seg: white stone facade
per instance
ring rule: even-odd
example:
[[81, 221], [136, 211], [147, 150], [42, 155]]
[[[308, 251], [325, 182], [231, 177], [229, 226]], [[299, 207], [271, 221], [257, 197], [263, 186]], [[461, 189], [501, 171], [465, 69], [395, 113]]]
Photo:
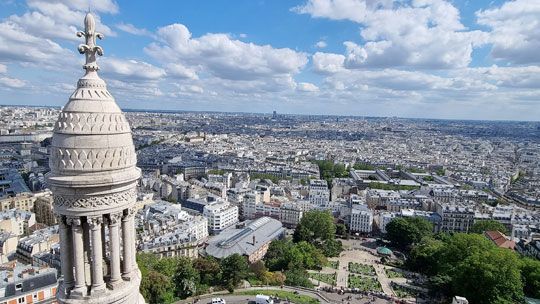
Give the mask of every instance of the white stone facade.
[[219, 201], [205, 206], [203, 210], [203, 216], [208, 219], [208, 229], [210, 233], [218, 233], [231, 226], [238, 222], [238, 213], [239, 215], [238, 207], [230, 204], [229, 202]]
[[89, 12], [84, 19], [85, 31], [76, 33], [80, 37], [84, 37], [87, 43], [79, 45], [79, 52], [86, 55], [85, 74], [78, 82], [77, 88], [63, 109], [54, 128], [49, 165], [51, 170], [47, 175], [47, 182], [53, 192], [54, 210], [58, 218], [60, 239], [62, 278], [59, 283], [57, 298], [58, 303], [127, 303], [132, 304], [145, 303], [139, 291], [141, 277], [136, 262], [134, 218], [137, 193], [136, 184], [141, 172], [136, 166], [136, 156], [129, 124], [107, 88], [105, 83], [97, 74], [96, 56], [103, 54], [102, 48], [96, 45], [96, 38], [103, 38], [95, 29], [95, 20]]
[[352, 207], [350, 221], [349, 225], [350, 231], [355, 232], [365, 233], [369, 233], [372, 231], [373, 219], [373, 211], [364, 205], [355, 205]]
[[330, 194], [326, 180], [311, 180], [310, 182], [309, 195], [309, 199], [310, 203], [316, 206], [323, 206], [327, 205], [330, 200]]

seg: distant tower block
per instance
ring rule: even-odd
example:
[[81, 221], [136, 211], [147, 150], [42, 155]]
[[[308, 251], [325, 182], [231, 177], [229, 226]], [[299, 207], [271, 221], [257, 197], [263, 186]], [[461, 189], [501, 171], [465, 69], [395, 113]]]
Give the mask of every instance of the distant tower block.
[[83, 303], [114, 303], [139, 304], [145, 302], [139, 292], [141, 277], [136, 261], [134, 218], [136, 195], [136, 183], [140, 176], [140, 170], [136, 166], [136, 156], [129, 124], [107, 88], [105, 82], [97, 75], [98, 67], [95, 57], [103, 55], [103, 49], [96, 45], [96, 38], [103, 39], [102, 35], [96, 32], [94, 17], [88, 13], [84, 19], [85, 31], [76, 33], [80, 37], [84, 37], [86, 43], [79, 46], [78, 51], [86, 56], [85, 75], [77, 82], [77, 88], [60, 114], [54, 128], [49, 163], [51, 170], [46, 177], [54, 198], [53, 208], [58, 220], [60, 232], [61, 262], [62, 275], [57, 292], [58, 303], [78, 304]]
[[272, 118], [275, 119], [277, 118], [277, 113], [274, 109]]

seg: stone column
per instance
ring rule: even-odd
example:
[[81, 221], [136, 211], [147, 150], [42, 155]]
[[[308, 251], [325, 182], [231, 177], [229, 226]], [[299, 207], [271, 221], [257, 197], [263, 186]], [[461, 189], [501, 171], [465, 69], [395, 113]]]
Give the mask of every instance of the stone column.
[[89, 286], [92, 284], [91, 273], [91, 267], [90, 263], [91, 259], [90, 244], [90, 230], [89, 225], [87, 221], [83, 221], [82, 226], [84, 250], [85, 275], [86, 285]]
[[107, 250], [106, 226], [105, 219], [102, 218], [103, 222], [103, 223], [101, 227], [102, 248], [102, 255], [105, 260], [107, 256], [107, 254], [106, 256]]
[[119, 227], [122, 214], [120, 213], [114, 213], [109, 215], [109, 236], [110, 258], [110, 282], [113, 286], [121, 280], [121, 276], [120, 267], [121, 269], [120, 260], [120, 242]]
[[72, 291], [72, 295], [83, 296], [87, 294], [87, 288], [85, 280], [85, 272], [84, 251], [84, 247], [82, 225], [81, 219], [78, 217], [68, 217], [68, 224], [72, 226], [73, 258], [73, 262], [75, 269], [75, 278], [74, 287]]
[[122, 219], [122, 233], [123, 249], [122, 254], [123, 252], [123, 257], [122, 278], [129, 280], [130, 278], [131, 272], [133, 264], [132, 260], [133, 242], [133, 232], [132, 234], [133, 227], [130, 227], [131, 219], [133, 216], [133, 214], [130, 214], [129, 209], [127, 209]]
[[132, 255], [131, 261], [132, 263], [132, 272], [138, 268], [136, 258], [137, 249], [136, 246], [136, 242], [137, 236], [135, 226], [135, 215], [137, 211], [135, 208], [136, 207], [132, 207], [128, 209], [131, 216], [130, 217], [130, 221], [129, 225], [132, 237], [132, 251], [131, 249]]
[[73, 287], [74, 282], [73, 271], [73, 262], [72, 241], [71, 228], [66, 222], [66, 218], [60, 215], [56, 215], [59, 226], [60, 246], [60, 250], [61, 268], [63, 279], [63, 286], [67, 295], [68, 290]]
[[107, 219], [106, 217], [102, 217], [103, 222], [101, 228], [102, 249], [102, 254], [104, 266], [104, 276], [108, 276], [109, 274], [109, 260], [107, 256], [108, 249], [107, 240], [107, 234], [106, 227], [108, 226]]
[[102, 216], [98, 216], [96, 217], [89, 217], [88, 222], [90, 230], [90, 235], [92, 248], [91, 253], [91, 270], [92, 278], [91, 293], [98, 292], [105, 289], [105, 284], [103, 278], [103, 264], [102, 237], [101, 233], [102, 229]]

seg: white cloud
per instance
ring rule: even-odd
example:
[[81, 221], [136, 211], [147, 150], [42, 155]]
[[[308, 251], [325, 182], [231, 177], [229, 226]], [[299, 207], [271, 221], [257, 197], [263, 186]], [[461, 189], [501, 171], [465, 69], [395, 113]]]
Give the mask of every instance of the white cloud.
[[167, 69], [168, 75], [172, 76], [176, 78], [191, 79], [195, 80], [198, 79], [198, 75], [194, 69], [188, 68], [183, 65], [179, 63], [172, 63], [167, 65]]
[[[143, 85], [136, 83], [115, 79], [107, 79], [107, 82], [110, 89], [109, 90], [113, 96], [119, 97], [121, 98], [117, 98], [117, 102], [121, 104], [121, 103], [134, 100], [153, 100], [157, 97], [163, 96], [164, 94], [156, 82], [148, 82]], [[129, 102], [125, 104], [129, 107]]]
[[194, 39], [187, 28], [181, 24], [173, 24], [160, 28], [157, 32], [159, 41], [151, 44], [145, 48], [146, 52], [157, 60], [166, 63], [175, 63], [191, 69], [198, 67], [202, 68], [206, 72], [223, 79], [236, 80], [246, 80], [270, 78], [282, 75], [290, 75], [298, 73], [307, 63], [307, 55], [287, 48], [277, 49], [267, 45], [258, 45], [231, 39], [227, 34], [207, 34]]
[[425, 73], [419, 72], [414, 72], [391, 69], [385, 69], [381, 70], [364, 70], [360, 71], [354, 70], [346, 70], [328, 77], [325, 81], [333, 87], [340, 86], [346, 90], [365, 90], [369, 88], [381, 88], [399, 91], [421, 91], [451, 88], [453, 84], [451, 80]]
[[481, 67], [469, 68], [452, 72], [451, 75], [455, 77], [466, 78], [469, 83], [480, 81], [487, 83], [495, 87], [503, 89], [503, 88], [512, 89], [535, 89], [540, 90], [540, 66], [501, 67], [494, 65], [490, 67]]
[[[30, 0], [26, 2], [31, 10], [20, 16], [14, 15], [10, 16], [10, 20], [19, 24], [27, 32], [37, 36], [49, 38], [58, 38], [74, 40], [81, 40], [75, 36], [75, 32], [82, 29], [84, 17], [89, 7], [95, 12], [112, 13], [117, 13], [117, 7], [113, 5], [110, 1], [98, 1], [94, 3], [94, 1], [64, 1], [58, 0], [54, 1], [36, 0]], [[94, 13], [97, 30], [107, 36], [115, 36], [115, 33], [107, 26], [102, 23], [99, 14]], [[93, 4], [98, 6], [94, 8]]]
[[138, 28], [133, 25], [134, 24], [126, 23], [119, 23], [115, 25], [116, 27], [117, 28], [125, 32], [135, 35], [139, 36], [143, 36], [154, 37], [153, 33], [143, 28]]
[[320, 73], [335, 73], [340, 71], [344, 69], [345, 56], [338, 54], [317, 52], [312, 57], [313, 68], [315, 72]]
[[6, 77], [0, 77], [0, 84], [2, 84], [8, 87], [13, 88], [20, 88], [25, 86], [26, 85], [25, 81], [18, 79]]
[[490, 27], [492, 30], [489, 37], [489, 41], [493, 44], [491, 54], [494, 58], [505, 60], [518, 64], [535, 63], [540, 63], [540, 2], [528, 0], [517, 0], [515, 1], [508, 1], [496, 8], [483, 10], [476, 12], [478, 23]]
[[363, 45], [352, 42], [346, 42], [346, 65], [350, 68], [379, 67], [395, 67], [400, 66], [441, 69], [465, 67], [469, 65], [473, 48], [485, 44], [487, 37], [486, 33], [479, 31], [469, 31], [461, 24], [459, 10], [450, 3], [442, 0], [414, 0], [409, 4], [389, 1], [347, 0], [308, 0], [307, 4], [292, 9], [299, 13], [308, 14], [313, 17], [337, 20], [349, 20], [361, 24], [361, 36], [365, 42]]
[[[115, 2], [108, 0], [87, 1], [77, 0], [73, 1], [63, 0], [27, 0], [28, 11], [20, 15], [12, 15], [0, 22], [0, 58], [9, 63], [34, 64], [40, 64], [40, 68], [55, 68], [68, 66], [75, 60], [74, 51], [65, 49], [60, 45], [57, 39], [63, 39], [83, 42], [76, 35], [76, 31], [82, 29], [82, 23], [87, 9], [91, 8], [94, 12], [116, 13], [118, 8]], [[101, 23], [99, 15], [95, 14], [97, 30], [107, 35], [114, 35], [113, 31]]]
[[204, 90], [202, 87], [195, 85], [180, 85], [179, 87], [180, 91], [190, 93], [194, 93], [201, 94], [205, 91]]
[[327, 43], [325, 41], [321, 40], [322, 41], [318, 41], [315, 45], [315, 47], [320, 49], [325, 48], [327, 47]]
[[85, 12], [89, 10], [94, 13], [99, 12], [114, 14], [118, 13], [119, 9], [117, 3], [111, 0], [27, 0], [28, 6], [33, 8], [40, 7], [46, 3], [55, 4], [62, 4], [69, 8]]
[[6, 62], [16, 62], [43, 63], [47, 65], [55, 65], [64, 58], [73, 58], [73, 52], [68, 51], [55, 42], [49, 39], [37, 37], [28, 33], [17, 24], [8, 20], [0, 23], [0, 58]]
[[312, 83], [305, 82], [301, 82], [297, 84], [297, 90], [304, 92], [315, 92], [319, 91], [319, 88], [315, 85]]
[[165, 70], [164, 70], [153, 65], [142, 61], [132, 60], [127, 60], [116, 58], [107, 57], [102, 60], [103, 64], [101, 65], [107, 68], [102, 69], [104, 75], [108, 74], [120, 79], [133, 80], [158, 80], [163, 78], [166, 74]]
[[0, 64], [0, 74], [7, 73], [7, 66], [3, 64]]

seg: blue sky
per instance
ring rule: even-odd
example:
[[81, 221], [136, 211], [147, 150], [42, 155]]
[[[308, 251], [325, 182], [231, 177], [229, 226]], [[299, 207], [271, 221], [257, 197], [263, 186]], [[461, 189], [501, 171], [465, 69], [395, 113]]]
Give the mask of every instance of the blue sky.
[[106, 35], [100, 43], [106, 53], [100, 60], [101, 74], [121, 107], [135, 109], [197, 110], [329, 114], [474, 119], [540, 120], [540, 0], [490, 1], [394, 0], [306, 0], [284, 1], [272, 0], [156, 1], [72, 0], [0, 0], [0, 104], [64, 105], [82, 73], [81, 66], [83, 59], [75, 50], [80, 41], [74, 33], [81, 28], [85, 12], [90, 8], [98, 20], [97, 29]]

